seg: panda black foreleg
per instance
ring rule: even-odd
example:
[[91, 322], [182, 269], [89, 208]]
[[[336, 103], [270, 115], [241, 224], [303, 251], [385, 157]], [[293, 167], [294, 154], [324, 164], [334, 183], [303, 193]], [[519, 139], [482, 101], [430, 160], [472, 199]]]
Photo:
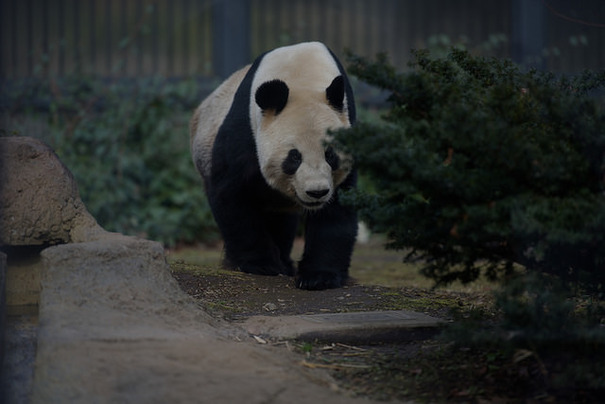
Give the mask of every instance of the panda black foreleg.
[[336, 200], [318, 212], [309, 212], [306, 223], [304, 255], [298, 267], [298, 272], [296, 280], [296, 286], [301, 289], [318, 290], [342, 287], [348, 278], [348, 271], [357, 233], [357, 220], [356, 213], [351, 209], [341, 206]]
[[221, 203], [209, 197], [211, 206], [215, 219], [223, 237], [225, 253], [225, 266], [248, 273], [266, 275], [275, 275], [292, 272], [292, 267], [287, 267], [282, 260], [282, 246], [276, 244], [272, 232], [271, 226], [268, 227], [267, 218], [262, 210], [247, 202], [245, 198], [231, 197], [233, 198], [221, 198]]
[[283, 268], [281, 273], [292, 277], [295, 273], [294, 263], [291, 258], [291, 253], [299, 223], [299, 215], [294, 213], [285, 213], [279, 212], [277, 213], [267, 213], [267, 218], [265, 222], [268, 230], [275, 244], [278, 248], [280, 252], [280, 257]]

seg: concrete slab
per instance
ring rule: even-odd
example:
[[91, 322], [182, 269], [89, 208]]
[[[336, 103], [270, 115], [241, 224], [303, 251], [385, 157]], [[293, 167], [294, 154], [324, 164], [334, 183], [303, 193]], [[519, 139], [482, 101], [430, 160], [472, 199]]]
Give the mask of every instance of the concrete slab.
[[356, 343], [375, 343], [406, 340], [423, 339], [439, 331], [439, 327], [444, 324], [443, 320], [419, 313], [403, 310], [390, 311], [358, 312], [284, 316], [255, 316], [248, 319], [241, 324], [242, 328], [252, 335], [264, 336], [281, 339], [317, 340]]

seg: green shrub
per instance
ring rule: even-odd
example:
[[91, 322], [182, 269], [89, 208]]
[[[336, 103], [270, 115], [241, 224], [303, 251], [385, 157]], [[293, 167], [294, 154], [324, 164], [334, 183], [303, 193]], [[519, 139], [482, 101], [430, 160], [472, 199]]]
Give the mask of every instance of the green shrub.
[[471, 56], [468, 52], [453, 49], [446, 58], [434, 59], [426, 52], [415, 52], [410, 72], [397, 73], [383, 54], [373, 61], [351, 55], [349, 71], [364, 81], [388, 91], [390, 108], [381, 123], [363, 123], [336, 134], [336, 141], [354, 155], [361, 173], [371, 178], [374, 192], [354, 191], [344, 195], [344, 200], [359, 209], [361, 217], [376, 231], [387, 233], [390, 239], [389, 247], [408, 250], [408, 259], [423, 259], [423, 272], [441, 285], [454, 281], [471, 282], [483, 273], [493, 280], [512, 274], [515, 262], [533, 271], [553, 274], [569, 283], [581, 284], [597, 292], [601, 292], [605, 278], [605, 112], [593, 94], [605, 84], [605, 73], [586, 73], [576, 78], [558, 78], [550, 74], [533, 71], [523, 72], [511, 62]]

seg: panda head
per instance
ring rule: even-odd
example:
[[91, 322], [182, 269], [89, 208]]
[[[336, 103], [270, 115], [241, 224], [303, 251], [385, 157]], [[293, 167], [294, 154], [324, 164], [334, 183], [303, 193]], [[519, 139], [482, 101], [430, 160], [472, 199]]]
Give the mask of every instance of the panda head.
[[320, 209], [333, 198], [336, 188], [344, 181], [351, 169], [351, 159], [328, 145], [328, 131], [351, 126], [346, 106], [345, 83], [343, 75], [338, 75], [322, 88], [306, 88], [299, 86], [292, 90], [287, 83], [279, 79], [266, 81], [259, 85], [254, 93], [254, 100], [257, 107], [257, 112], [252, 118], [259, 163], [264, 178], [270, 186], [295, 201], [306, 210]]

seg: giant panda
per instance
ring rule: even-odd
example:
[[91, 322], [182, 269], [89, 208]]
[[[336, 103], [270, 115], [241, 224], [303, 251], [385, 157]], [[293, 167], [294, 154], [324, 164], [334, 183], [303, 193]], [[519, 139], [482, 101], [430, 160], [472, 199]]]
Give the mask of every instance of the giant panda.
[[[326, 144], [329, 130], [349, 127], [355, 123], [356, 115], [353, 93], [344, 69], [333, 53], [321, 42], [308, 42], [278, 48], [260, 55], [252, 64], [234, 73], [204, 100], [194, 113], [190, 126], [191, 149], [193, 161], [203, 180], [210, 206], [224, 241], [224, 265], [247, 273], [270, 275], [296, 275], [295, 284], [299, 289], [317, 290], [341, 287], [346, 281], [357, 230], [356, 212], [340, 203], [337, 190], [355, 187], [356, 173], [350, 158]], [[304, 251], [296, 272], [290, 253], [302, 218], [305, 235]]]

